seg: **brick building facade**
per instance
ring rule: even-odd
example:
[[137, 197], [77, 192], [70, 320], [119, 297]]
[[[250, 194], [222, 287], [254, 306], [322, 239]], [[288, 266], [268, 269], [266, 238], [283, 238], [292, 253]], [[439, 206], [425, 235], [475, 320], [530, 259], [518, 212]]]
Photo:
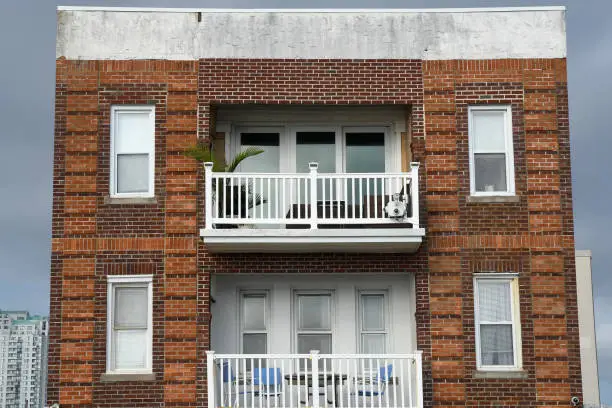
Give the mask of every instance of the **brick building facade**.
[[[410, 48], [376, 51], [364, 45], [350, 50], [360, 40], [346, 33], [347, 49], [330, 55], [333, 32], [324, 31], [316, 21], [328, 19], [327, 12], [295, 13], [323, 34], [320, 50], [304, 50], [306, 45], [294, 44], [297, 56], [283, 55], [285, 36], [276, 45], [280, 51], [258, 44], [247, 56], [234, 51], [205, 49], [216, 40], [192, 46], [189, 32], [167, 26], [187, 21], [193, 24], [226, 24], [226, 36], [236, 35], [237, 49], [250, 42], [237, 34], [238, 13], [197, 11], [129, 11], [61, 9], [59, 15], [56, 85], [52, 264], [48, 402], [69, 406], [147, 406], [185, 407], [207, 405], [206, 351], [212, 348], [211, 286], [216, 276], [296, 275], [381, 274], [408, 274], [414, 282], [416, 349], [423, 351], [423, 402], [425, 406], [568, 406], [571, 396], [581, 397], [580, 353], [577, 317], [565, 42], [562, 9], [548, 9], [373, 12], [368, 16], [383, 23], [403, 14], [422, 16], [421, 26], [396, 41], [404, 45], [432, 27], [451, 44], [446, 48], [433, 41], [416, 52]], [[409, 171], [409, 162], [419, 162], [420, 223], [426, 232], [416, 252], [370, 253], [363, 251], [274, 253], [209, 251], [200, 231], [205, 225], [204, 169], [183, 152], [198, 141], [228, 140], [233, 129], [221, 125], [225, 107], [291, 108], [307, 106], [319, 108], [391, 106], [401, 108], [406, 121], [401, 136], [401, 171]], [[108, 374], [108, 276], [152, 275], [152, 374]], [[514, 274], [518, 283], [520, 365], [513, 372], [478, 370], [473, 278], [479, 274]], [[154, 190], [151, 198], [113, 197], [110, 192], [112, 106], [153, 106], [154, 116]], [[470, 194], [469, 108], [475, 106], [505, 106], [510, 108], [514, 183], [512, 195], [492, 196]], [[495, 29], [487, 21], [499, 23], [524, 46], [512, 46], [495, 35], [481, 43], [477, 34]], [[283, 12], [252, 13], [255, 19], [268, 18], [270, 42], [283, 22]], [[169, 30], [165, 45], [146, 45], [164, 41], [151, 35], [146, 25], [160, 24], [149, 30]], [[432, 23], [456, 17], [455, 25]], [[366, 12], [346, 12], [349, 20]]]

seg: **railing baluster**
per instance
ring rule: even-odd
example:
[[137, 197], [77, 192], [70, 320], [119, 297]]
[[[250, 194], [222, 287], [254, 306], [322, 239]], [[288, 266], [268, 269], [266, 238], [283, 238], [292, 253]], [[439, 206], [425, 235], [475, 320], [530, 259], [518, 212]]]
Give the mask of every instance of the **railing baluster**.
[[[405, 404], [405, 392], [404, 377], [405, 379], [404, 372], [404, 364], [400, 362], [400, 378], [402, 379], [400, 382], [401, 402], [401, 406], [403, 407], [407, 406]], [[401, 361], [405, 361], [405, 359]]]
[[[224, 381], [227, 377], [226, 376], [226, 372], [228, 363], [226, 360], [225, 362], [223, 358], [220, 358], [218, 363], [220, 368], [221, 368], [221, 374], [219, 377], [218, 381], [220, 386], [219, 387], [219, 395], [221, 402], [222, 407], [224, 404], [224, 396], [225, 398], [224, 389]], [[215, 403], [216, 405], [216, 400]]]
[[[377, 393], [378, 405], [380, 408], [382, 402], [381, 400], [382, 396], [381, 395], [382, 390], [381, 388], [386, 384], [381, 384], [382, 381], [388, 382], [388, 373], [386, 367], [383, 368], [384, 377], [378, 379], [377, 384], [378, 389]], [[376, 367], [378, 367], [378, 372], [379, 378], [381, 373], [380, 368], [381, 366], [379, 357], [378, 359], [377, 357], [377, 362]]]
[[[301, 392], [300, 375], [301, 367], [302, 363], [298, 357], [296, 360], [297, 365], [296, 363], [297, 371], [296, 369], [297, 391], [297, 401], [298, 403], [302, 401], [301, 398]], [[306, 402], [307, 404], [307, 399]]]
[[[321, 184], [322, 196], [322, 200], [323, 208], [324, 208], [326, 200], [327, 200], [327, 195], [326, 178], [321, 178], [320, 180]], [[325, 219], [325, 212], [323, 211], [321, 218]], [[331, 193], [330, 191], [330, 195], [331, 197]]]
[[[387, 372], [387, 381], [385, 391], [385, 407], [389, 408], [389, 394], [391, 390], [391, 385], [395, 386], [395, 382], [393, 382], [393, 374], [392, 369], [390, 374], [388, 371], [389, 363], [387, 359], [385, 357], [384, 364], [385, 369]], [[393, 366], [391, 366], [392, 368], [393, 370]]]
[[413, 228], [419, 228], [419, 208], [418, 185], [418, 177], [419, 163], [413, 162], [411, 165], [411, 186], [412, 206], [412, 210]]
[[416, 371], [415, 378], [417, 391], [416, 402], [416, 406], [419, 408], [423, 408], [423, 394], [422, 371], [422, 351], [417, 349], [415, 359], [415, 366]]
[[242, 218], [243, 210], [243, 199], [242, 188], [243, 178], [239, 175], [236, 180], [237, 180], [237, 184], [236, 193], [238, 194], [237, 201], [237, 216], [239, 219]]
[[295, 178], [296, 190], [296, 194], [297, 210], [298, 214], [297, 215], [298, 219], [301, 219], [303, 214], [301, 206], [302, 201], [300, 181], [302, 180], [299, 178]]
[[[215, 378], [214, 373], [215, 355], [215, 351], [206, 351], [207, 365], [207, 376], [209, 383]], [[213, 386], [209, 386], [208, 389], [207, 395], [209, 403], [212, 401], [214, 405], [215, 402], [214, 383]]]
[[215, 220], [212, 221], [214, 221], [220, 217], [219, 211], [220, 203], [221, 198], [219, 194], [220, 180], [217, 176], [214, 181], [215, 186], [214, 207], [213, 212], [215, 215]]
[[386, 218], [385, 212], [384, 210], [387, 200], [385, 192], [385, 179], [386, 178], [382, 177], [377, 180], [380, 184], [382, 202], [381, 203], [381, 218]]
[[294, 213], [293, 206], [294, 208], [293, 202], [294, 198], [293, 187], [293, 180], [292, 178], [288, 178], [287, 181], [289, 184], [289, 192], [291, 212], [291, 218], [294, 218]]
[[259, 379], [258, 382], [258, 398], [259, 408], [262, 408], [263, 398], [263, 382], [264, 384], [263, 378], [264, 380], [262, 369], [261, 358], [258, 358]]
[[[263, 200], [265, 196], [265, 191], [264, 193], [265, 187], [264, 178], [262, 177], [260, 177], [260, 193], [262, 200]], [[260, 209], [260, 217], [261, 219], [265, 219], [264, 210], [265, 210], [265, 206], [263, 203], [257, 207], [261, 208]]]
[[324, 391], [323, 389], [324, 399], [324, 404], [327, 404], [328, 399], [329, 401], [328, 395], [327, 376], [327, 360], [325, 357], [323, 360], [323, 375], [322, 373], [323, 380], [322, 384], [323, 382]]
[[369, 391], [370, 389], [370, 407], [373, 408], [374, 404], [374, 376], [375, 368], [373, 368], [373, 360], [372, 358], [368, 358], [369, 368], [370, 386]]
[[351, 189], [351, 194], [352, 214], [352, 218], [354, 219], [356, 214], [355, 207], [356, 207], [355, 186], [355, 177], [351, 177], [351, 184], [352, 182]]
[[412, 390], [412, 380], [413, 382], [412, 373], [412, 368], [413, 362], [415, 366], [416, 364], [417, 363], [413, 360], [411, 359], [406, 361], [407, 365], [407, 370], [408, 376], [407, 380], [408, 388], [408, 394], [410, 402], [410, 406], [412, 407], [414, 406], [412, 401], [414, 396]]
[[[348, 217], [348, 208], [346, 204], [346, 202], [348, 198], [347, 194], [348, 192], [348, 179], [346, 178], [344, 178], [344, 193], [345, 199], [344, 214], [344, 218], [347, 219]], [[342, 218], [342, 216], [340, 214], [340, 207], [338, 212], [339, 214], [338, 218]]]
[[[310, 225], [311, 229], [318, 229], [317, 220], [318, 216], [317, 201], [317, 195], [318, 163], [316, 162], [309, 163], [310, 177], [310, 206]], [[323, 191], [323, 197], [325, 194]]]
[[[397, 393], [398, 389], [397, 384], [394, 384], [393, 395], [393, 406], [396, 407], [397, 407]], [[396, 359], [393, 359], [392, 362], [394, 369], [396, 371], [396, 375], [398, 370], [397, 365]], [[402, 377], [400, 376], [398, 376], [400, 380], [398, 381], [403, 381]]]
[[270, 197], [271, 197], [271, 180], [269, 176], [267, 179], [267, 186], [266, 195], [261, 199], [265, 198], [267, 199], [267, 203], [266, 208], [267, 206], [267, 211], [266, 218], [268, 219], [272, 218], [272, 212], [271, 208], [272, 204]]

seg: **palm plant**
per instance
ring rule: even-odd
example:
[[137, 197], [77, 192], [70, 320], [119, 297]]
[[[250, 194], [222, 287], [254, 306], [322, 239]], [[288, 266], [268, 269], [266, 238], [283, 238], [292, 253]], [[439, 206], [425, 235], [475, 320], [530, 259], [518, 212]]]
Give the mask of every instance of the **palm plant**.
[[[229, 200], [233, 198], [233, 202], [234, 215], [241, 217], [246, 217], [248, 210], [268, 201], [259, 194], [253, 194], [253, 190], [251, 182], [230, 186], [230, 178], [220, 178], [222, 179], [212, 179], [214, 183], [219, 180], [221, 184], [219, 189], [216, 188], [216, 184], [213, 185], [213, 192], [218, 191], [219, 197], [214, 197], [219, 206], [219, 213], [222, 213], [224, 200]], [[249, 147], [235, 155], [227, 166], [223, 161], [217, 160], [214, 156], [210, 146], [204, 143], [199, 143], [186, 150], [185, 155], [191, 157], [200, 162], [213, 162], [213, 172], [225, 172], [230, 173], [235, 172], [239, 165], [245, 160], [263, 153], [263, 149], [256, 147]], [[226, 202], [226, 216], [232, 207], [230, 202]], [[242, 209], [238, 215], [238, 208]]]

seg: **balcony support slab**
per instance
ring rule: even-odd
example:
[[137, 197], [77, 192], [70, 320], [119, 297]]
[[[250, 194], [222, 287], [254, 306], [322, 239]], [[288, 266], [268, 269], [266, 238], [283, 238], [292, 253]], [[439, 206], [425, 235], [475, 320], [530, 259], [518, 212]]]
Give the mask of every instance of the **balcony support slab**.
[[349, 252], [367, 253], [413, 253], [417, 251], [425, 234], [425, 228], [375, 228], [353, 229], [274, 229], [238, 228], [236, 229], [201, 229], [200, 234], [208, 250], [214, 253], [285, 253]]

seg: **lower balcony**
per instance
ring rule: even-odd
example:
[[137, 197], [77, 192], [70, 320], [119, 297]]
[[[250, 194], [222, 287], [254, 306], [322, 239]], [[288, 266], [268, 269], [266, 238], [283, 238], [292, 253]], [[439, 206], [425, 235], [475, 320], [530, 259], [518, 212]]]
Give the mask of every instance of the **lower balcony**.
[[356, 407], [384, 407], [423, 408], [422, 369], [421, 351], [410, 354], [321, 354], [316, 349], [307, 354], [217, 354], [213, 351], [207, 352], [208, 408], [231, 407]]
[[230, 173], [212, 172], [212, 163], [205, 163], [205, 228], [200, 231], [204, 242], [210, 252], [416, 252], [426, 231], [419, 226], [418, 164], [413, 162], [410, 172], [398, 173], [319, 173], [317, 163], [310, 163], [310, 173]]

